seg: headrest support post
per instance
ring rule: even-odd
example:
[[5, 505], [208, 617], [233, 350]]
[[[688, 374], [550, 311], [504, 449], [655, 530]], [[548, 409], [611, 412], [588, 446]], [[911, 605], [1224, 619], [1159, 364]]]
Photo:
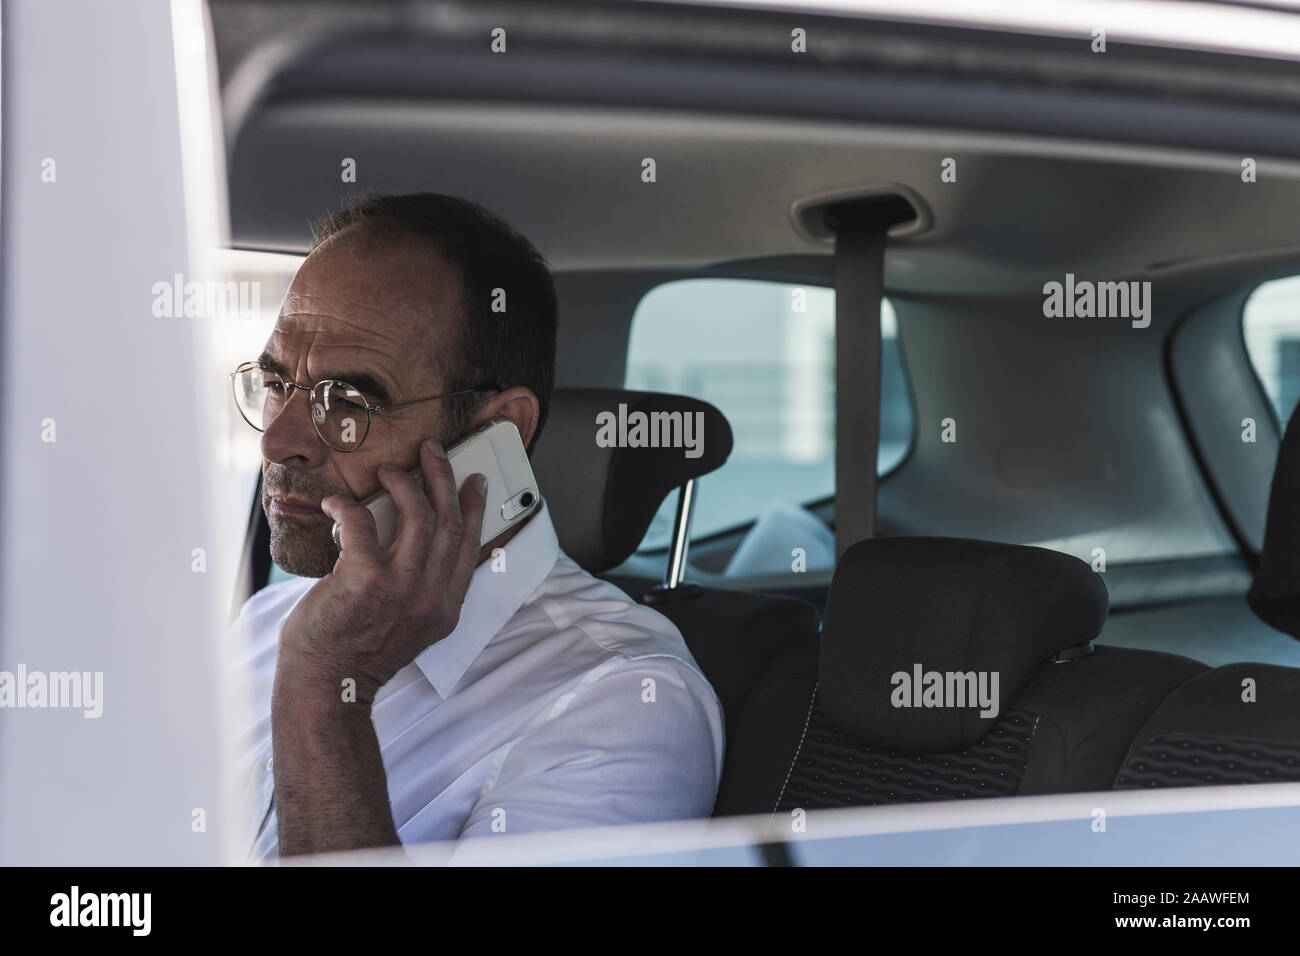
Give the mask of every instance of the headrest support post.
[[672, 590], [681, 585], [685, 576], [695, 498], [694, 493], [695, 479], [690, 479], [679, 488], [675, 520], [663, 585], [665, 589]]

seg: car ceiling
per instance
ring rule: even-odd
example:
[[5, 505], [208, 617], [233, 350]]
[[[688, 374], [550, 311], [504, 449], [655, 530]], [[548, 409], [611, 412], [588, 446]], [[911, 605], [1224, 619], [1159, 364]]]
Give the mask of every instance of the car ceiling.
[[[392, 37], [396, 5], [212, 0], [226, 114], [233, 242], [246, 248], [304, 253], [313, 223], [357, 193], [433, 190], [471, 198], [498, 212], [539, 246], [556, 273], [561, 312], [558, 382], [621, 386], [631, 317], [641, 295], [656, 283], [702, 272], [830, 284], [833, 246], [802, 231], [792, 208], [810, 196], [890, 185], [906, 187], [924, 208], [924, 228], [893, 237], [887, 255], [886, 290], [895, 301], [917, 418], [929, 424], [906, 461], [879, 489], [889, 533], [961, 535], [1041, 544], [1086, 556], [1101, 541], [1116, 565], [1230, 554], [1259, 547], [1260, 515], [1224, 511], [1204, 481], [1164, 372], [1168, 337], [1181, 321], [1264, 279], [1300, 271], [1300, 161], [1300, 82], [1293, 64], [1238, 64], [1181, 53], [1123, 50], [1106, 62], [1079, 56], [1077, 42], [952, 31], [901, 35], [898, 27], [836, 23], [836, 62], [857, 58], [862, 69], [819, 84], [837, 65], [825, 62], [798, 76], [738, 50], [746, 40], [790, 23], [734, 10], [725, 24], [677, 7], [665, 23], [644, 12], [654, 4], [613, 5], [640, 18], [619, 33], [605, 4], [569, 4], [598, 11], [557, 40], [529, 12], [554, 5], [406, 3], [405, 37]], [[1149, 334], [1110, 323], [1042, 323], [1042, 285], [1069, 272], [1092, 279], [1150, 278], [1159, 291]], [[515, 59], [467, 55], [497, 21], [538, 48]], [[1277, 436], [1262, 437], [1258, 465], [1237, 479], [1239, 498], [1263, 500]], [[969, 440], [938, 445], [933, 426], [957, 408]], [[1254, 393], [1235, 395], [1230, 414], [1269, 419], [1265, 399]], [[343, 158], [357, 160], [357, 183], [340, 182]], [[660, 45], [638, 60], [630, 48], [645, 35]], [[641, 182], [643, 158], [656, 158], [656, 183]], [[1245, 155], [1257, 161], [1256, 182], [1241, 181]], [[941, 162], [956, 159], [957, 181], [943, 182]], [[318, 28], [331, 38], [318, 47], [299, 40]]]
[[[295, 3], [280, 6], [246, 0], [215, 0], [212, 5], [227, 112], [240, 114], [230, 132], [229, 177], [234, 246], [302, 253], [310, 244], [310, 224], [358, 193], [431, 190], [469, 197], [494, 209], [534, 241], [556, 271], [708, 267], [718, 263], [830, 256], [831, 244], [802, 232], [792, 211], [798, 202], [830, 192], [901, 185], [923, 204], [926, 228], [891, 240], [885, 282], [892, 295], [1028, 294], [1067, 272], [1094, 278], [1138, 278], [1214, 264], [1226, 281], [1258, 260], [1300, 260], [1300, 230], [1277, 210], [1300, 208], [1300, 164], [1287, 139], [1274, 157], [1256, 150], [1257, 182], [1242, 183], [1242, 149], [1205, 148], [1210, 141], [1268, 145], [1258, 129], [1296, 131], [1286, 124], [1262, 123], [1266, 113], [1213, 104], [1221, 121], [1255, 122], [1228, 139], [1199, 128], [1186, 103], [1151, 104], [1150, 124], [1135, 112], [1087, 113], [1116, 100], [1079, 100], [1081, 122], [1096, 130], [1114, 126], [1114, 136], [1068, 136], [1026, 129], [1015, 108], [1054, 124], [1053, 102], [1031, 103], [1007, 82], [981, 91], [980, 103], [998, 102], [989, 129], [971, 129], [948, 109], [925, 115], [951, 124], [900, 122], [911, 87], [891, 102], [878, 85], [861, 89], [886, 122], [850, 122], [817, 115], [831, 109], [814, 96], [804, 116], [717, 112], [677, 104], [666, 107], [610, 102], [551, 102], [494, 96], [487, 79], [468, 80], [450, 66], [452, 53], [422, 43], [471, 34], [511, 5]], [[941, 60], [953, 90], [972, 85], [972, 75], [952, 75], [969, 62], [999, 75], [1012, 69], [1001, 35], [962, 33], [960, 49], [947, 30], [930, 50], [914, 43], [912, 60]], [[1193, 80], [1174, 74], [1168, 50], [1151, 62], [1114, 59], [1115, 70], [1077, 80], [1096, 85], [1157, 74], [1186, 95]], [[1021, 57], [1032, 71], [1018, 82], [1047, 89], [1061, 84], [1041, 75], [1045, 62], [1078, 72], [1093, 65], [1044, 39]], [[338, 42], [399, 21], [399, 6], [427, 36], [406, 43], [339, 49]], [[1300, 90], [1293, 81], [1234, 73], [1233, 93], [1266, 101]], [[329, 55], [286, 39], [314, 31], [332, 37]], [[1153, 139], [1157, 116], [1172, 117], [1168, 139], [1200, 148], [1123, 140]], [[339, 166], [346, 156], [357, 160], [357, 183], [342, 183]], [[529, 76], [564, 76], [564, 60], [554, 60]], [[655, 158], [656, 182], [641, 182], [642, 160]], [[944, 159], [956, 159], [956, 182], [940, 179]], [[573, 100], [613, 97], [589, 84]], [[626, 37], [604, 37], [605, 52], [630, 43]], [[407, 67], [443, 71], [437, 77], [415, 77]], [[652, 36], [656, 22], [645, 18], [632, 25]], [[1196, 88], [1197, 105], [1216, 98], [1208, 89]], [[1204, 67], [1228, 76], [1219, 59]], [[756, 32], [767, 22], [749, 13]]]
[[[1136, 276], [1164, 264], [1300, 246], [1300, 229], [1275, 210], [1300, 207], [1300, 163], [1261, 161], [1256, 184], [1241, 183], [1241, 156], [1186, 153], [972, 134], [638, 111], [335, 100], [277, 105], [260, 114], [241, 140], [231, 174], [235, 243], [243, 247], [301, 252], [310, 246], [310, 224], [350, 195], [338, 177], [342, 157], [357, 160], [357, 192], [439, 191], [473, 199], [493, 208], [533, 241], [557, 271], [702, 266], [721, 261], [832, 252], [830, 241], [813, 239], [795, 225], [795, 203], [831, 191], [903, 184], [920, 197], [933, 221], [929, 230], [890, 241], [886, 283], [893, 293], [1006, 293], [1032, 290], [1068, 270], [1082, 277]], [[655, 158], [657, 182], [641, 182], [641, 162]], [[956, 159], [957, 182], [940, 181], [942, 162]]]

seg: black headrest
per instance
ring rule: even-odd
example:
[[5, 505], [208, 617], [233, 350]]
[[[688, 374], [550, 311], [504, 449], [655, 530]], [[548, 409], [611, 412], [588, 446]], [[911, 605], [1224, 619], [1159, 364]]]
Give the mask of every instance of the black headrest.
[[562, 550], [593, 575], [623, 563], [641, 542], [659, 506], [672, 490], [723, 465], [733, 447], [732, 430], [722, 413], [710, 403], [679, 395], [597, 388], [567, 388], [554, 391], [547, 422], [532, 454], [532, 466], [553, 521]]
[[1300, 639], [1300, 414], [1292, 413], [1279, 448], [1271, 486], [1263, 548], [1257, 570], [1247, 596], [1248, 603], [1258, 618], [1278, 630]]
[[[950, 538], [870, 538], [849, 548], [837, 564], [824, 613], [819, 666], [820, 695], [825, 715], [846, 733], [875, 748], [903, 752], [947, 752], [964, 749], [989, 731], [1042, 662], [1061, 650], [1090, 641], [1100, 632], [1108, 610], [1108, 595], [1099, 575], [1076, 557], [1041, 548]], [[982, 717], [981, 694], [986, 702], [996, 702], [995, 712]]]

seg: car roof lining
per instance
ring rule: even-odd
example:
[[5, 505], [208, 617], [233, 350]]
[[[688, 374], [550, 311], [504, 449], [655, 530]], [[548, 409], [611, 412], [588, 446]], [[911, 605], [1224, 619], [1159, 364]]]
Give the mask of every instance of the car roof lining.
[[[931, 229], [890, 241], [886, 281], [891, 294], [1018, 294], [1070, 270], [1081, 277], [1144, 278], [1295, 253], [1295, 233], [1277, 208], [1300, 208], [1300, 161], [1257, 157], [1257, 182], [1242, 183], [1240, 155], [1127, 144], [820, 121], [703, 115], [660, 110], [331, 98], [277, 103], [260, 112], [241, 136], [231, 176], [233, 241], [237, 246], [300, 253], [309, 249], [309, 225], [354, 192], [434, 190], [474, 198], [500, 213], [538, 246], [556, 271], [686, 268], [795, 256], [830, 262], [831, 245], [802, 235], [790, 210], [800, 199], [838, 189], [901, 184], [920, 196], [934, 219]], [[341, 183], [336, 158], [356, 158], [360, 190]], [[643, 158], [656, 158], [656, 183], [641, 182]], [[956, 159], [957, 182], [941, 181], [941, 162]]]

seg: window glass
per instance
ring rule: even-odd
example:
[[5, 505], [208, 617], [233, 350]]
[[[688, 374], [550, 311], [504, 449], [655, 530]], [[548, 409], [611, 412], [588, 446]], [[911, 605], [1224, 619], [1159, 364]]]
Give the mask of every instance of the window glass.
[[[688, 395], [710, 402], [726, 414], [734, 434], [734, 449], [725, 466], [699, 481], [691, 537], [701, 537], [750, 521], [773, 509], [797, 507], [831, 496], [834, 491], [835, 297], [832, 289], [755, 280], [687, 279], [660, 285], [645, 295], [634, 314], [629, 343], [626, 388]], [[913, 434], [913, 413], [899, 349], [893, 306], [886, 299], [882, 304], [882, 408], [878, 474], [888, 472], [906, 456]], [[661, 507], [640, 548], [650, 550], [668, 545], [677, 497], [671, 494]]]
[[1285, 426], [1300, 397], [1300, 276], [1262, 283], [1249, 297], [1243, 311], [1243, 332], [1249, 356], [1280, 424]]

